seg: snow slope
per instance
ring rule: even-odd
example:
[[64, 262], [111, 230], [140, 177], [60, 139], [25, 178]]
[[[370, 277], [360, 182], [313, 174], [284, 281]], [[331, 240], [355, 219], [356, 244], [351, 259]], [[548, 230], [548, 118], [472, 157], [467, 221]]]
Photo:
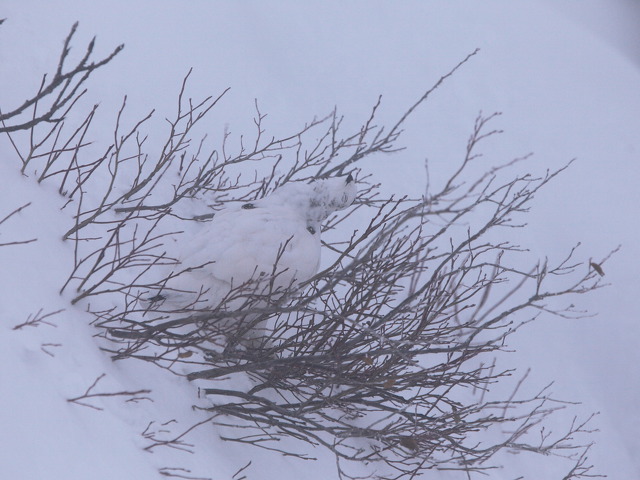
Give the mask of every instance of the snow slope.
[[[486, 152], [487, 162], [499, 162], [534, 150], [533, 169], [540, 172], [576, 157], [580, 160], [538, 198], [522, 241], [536, 257], [558, 258], [580, 240], [585, 256], [597, 259], [619, 244], [624, 246], [605, 272], [613, 287], [579, 299], [579, 305], [600, 315], [575, 322], [551, 318], [530, 326], [514, 341], [513, 361], [524, 368], [532, 365], [531, 383], [536, 387], [555, 379], [554, 391], [559, 397], [583, 401], [585, 412], [601, 411], [591, 460], [612, 479], [640, 478], [639, 340], [640, 326], [637, 320], [639, 204], [640, 73], [627, 59], [599, 37], [542, 2], [472, 1], [390, 2], [276, 2], [144, 1], [88, 4], [79, 0], [4, 2], [0, 15], [9, 19], [0, 27], [0, 106], [14, 107], [38, 87], [39, 75], [54, 68], [61, 44], [73, 22], [80, 20], [77, 48], [98, 34], [98, 51], [104, 54], [120, 43], [127, 44], [123, 54], [91, 80], [88, 103], [101, 101], [100, 119], [105, 137], [125, 93], [131, 120], [156, 107], [159, 113], [154, 125], [163, 129], [162, 119], [172, 114], [179, 85], [188, 69], [194, 67], [190, 93], [197, 98], [233, 87], [210, 119], [211, 134], [221, 136], [226, 124], [235, 133], [251, 131], [256, 97], [273, 135], [289, 133], [314, 116], [325, 114], [336, 105], [353, 127], [366, 119], [379, 94], [383, 95], [380, 121], [389, 123], [460, 59], [479, 46], [482, 52], [436, 93], [407, 127], [403, 142], [409, 148], [396, 156], [378, 158], [369, 167], [386, 192], [423, 192], [423, 160], [428, 157], [434, 181], [446, 174], [460, 156], [478, 110], [503, 112], [498, 126], [506, 131]], [[209, 431], [197, 430], [187, 440], [198, 448], [194, 455], [160, 446], [147, 453], [142, 432], [165, 422], [175, 434], [202, 418], [190, 408], [197, 393], [187, 382], [146, 365], [114, 364], [98, 349], [86, 316], [56, 293], [69, 268], [72, 250], [59, 239], [68, 220], [60, 211], [55, 192], [19, 175], [17, 160], [4, 141], [0, 146], [0, 218], [27, 202], [33, 203], [0, 227], [0, 241], [37, 238], [37, 242], [0, 248], [0, 386], [0, 472], [7, 479], [158, 478], [158, 468], [186, 468], [196, 477], [227, 479], [252, 460], [244, 475], [253, 478], [310, 479], [336, 478], [330, 457], [311, 469], [307, 464], [225, 443]], [[128, 395], [92, 399], [98, 410], [66, 401], [82, 394], [101, 374], [94, 392], [129, 392], [152, 389], [136, 402], [126, 402]], [[56, 325], [12, 329], [42, 308], [44, 313], [66, 309], [47, 320]], [[536, 472], [526, 478], [552, 478], [552, 472]], [[591, 3], [592, 13], [608, 7]]]

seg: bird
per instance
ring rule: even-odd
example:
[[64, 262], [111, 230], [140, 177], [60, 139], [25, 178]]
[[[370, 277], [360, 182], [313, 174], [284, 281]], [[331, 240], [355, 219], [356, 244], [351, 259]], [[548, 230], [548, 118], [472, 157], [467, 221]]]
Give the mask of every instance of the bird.
[[[227, 311], [241, 310], [249, 304], [254, 311], [262, 305], [254, 300], [262, 295], [273, 299], [291, 291], [314, 276], [318, 272], [321, 256], [321, 236], [322, 222], [335, 212], [349, 207], [356, 199], [357, 191], [353, 175], [322, 178], [309, 183], [302, 181], [288, 181], [263, 198], [238, 205], [231, 205], [220, 210], [194, 237], [178, 241], [177, 264], [162, 290], [153, 298], [161, 300], [174, 308], [178, 306], [203, 310], [223, 309]], [[247, 338], [258, 338], [266, 325], [262, 323], [251, 327]], [[250, 324], [251, 318], [237, 314], [234, 319], [243, 318], [244, 324]], [[220, 327], [228, 327], [228, 321]]]

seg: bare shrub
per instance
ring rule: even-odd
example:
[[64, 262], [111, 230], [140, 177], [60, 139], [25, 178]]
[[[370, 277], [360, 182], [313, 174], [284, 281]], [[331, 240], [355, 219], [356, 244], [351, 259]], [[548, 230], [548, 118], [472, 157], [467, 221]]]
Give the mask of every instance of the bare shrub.
[[[145, 117], [124, 128], [126, 99], [117, 117], [113, 143], [97, 158], [83, 158], [82, 151], [94, 111], [64, 137], [59, 119], [44, 137], [56, 139], [53, 143], [35, 142], [21, 158], [23, 170], [36, 159], [46, 159], [37, 181], [55, 181], [75, 212], [64, 237], [75, 244], [75, 262], [62, 289], [92, 312], [105, 349], [118, 360], [142, 359], [195, 381], [208, 400], [198, 405], [208, 415], [201, 424], [215, 424], [225, 439], [308, 459], [308, 446], [324, 446], [336, 455], [339, 476], [349, 478], [349, 462], [373, 464], [380, 479], [413, 478], [428, 469], [461, 470], [469, 476], [494, 467], [493, 456], [501, 450], [560, 455], [570, 459], [566, 479], [591, 476], [586, 459], [587, 444], [574, 440], [577, 434], [588, 433], [586, 422], [577, 421], [556, 435], [541, 430], [547, 417], [566, 404], [550, 397], [545, 388], [537, 395], [521, 398], [517, 391], [501, 400], [486, 400], [483, 394], [513, 372], [495, 368], [491, 359], [520, 327], [543, 314], [576, 317], [578, 311], [555, 307], [557, 298], [586, 293], [600, 286], [600, 276], [589, 264], [603, 265], [607, 259], [579, 261], [577, 246], [555, 265], [546, 261], [522, 268], [522, 249], [508, 241], [509, 229], [523, 227], [519, 222], [539, 190], [567, 167], [538, 176], [518, 172], [519, 159], [474, 173], [482, 140], [500, 133], [490, 127], [496, 115], [478, 115], [458, 169], [444, 182], [420, 198], [379, 198], [377, 184], [364, 173], [363, 160], [375, 155], [397, 152], [402, 128], [415, 109], [472, 56], [473, 52], [444, 76], [389, 128], [376, 125], [377, 103], [360, 129], [346, 134], [336, 110], [283, 138], [269, 137], [257, 104], [254, 137], [232, 148], [230, 133], [219, 148], [209, 148], [205, 138], [195, 143], [190, 135], [225, 93], [198, 101], [187, 98], [187, 74], [159, 157], [146, 154]], [[330, 263], [303, 287], [258, 292], [246, 285], [237, 286], [215, 309], [200, 308], [197, 301], [177, 308], [152, 299], [172, 280], [194, 266], [178, 265], [169, 240], [211, 218], [226, 203], [256, 200], [288, 181], [327, 178], [348, 172], [356, 175], [360, 192], [354, 207], [329, 218], [322, 230], [334, 239], [323, 244]], [[70, 72], [46, 114], [36, 114], [36, 106], [53, 91], [46, 86], [14, 113], [33, 109], [32, 119], [4, 128], [3, 132], [34, 131], [81, 95], [75, 85], [119, 52], [87, 67], [86, 58]], [[209, 213], [185, 216], [180, 204], [214, 199]], [[239, 341], [248, 331], [267, 322], [258, 343], [247, 349]], [[182, 445], [192, 427], [168, 442], [149, 433], [153, 448], [168, 443]], [[283, 436], [299, 440], [299, 449], [280, 446]], [[60, 76], [73, 29], [65, 45], [56, 77]]]

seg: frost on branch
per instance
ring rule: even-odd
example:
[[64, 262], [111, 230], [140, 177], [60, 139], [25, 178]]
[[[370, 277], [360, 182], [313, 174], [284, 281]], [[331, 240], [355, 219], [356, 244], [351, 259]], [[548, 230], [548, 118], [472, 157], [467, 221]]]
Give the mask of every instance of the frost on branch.
[[[398, 152], [402, 127], [412, 114], [451, 75], [474, 55], [475, 51], [444, 76], [389, 128], [377, 125], [379, 100], [360, 129], [346, 133], [337, 112], [310, 122], [291, 135], [278, 138], [266, 134], [265, 116], [256, 105], [255, 131], [251, 139], [226, 133], [220, 147], [210, 147], [206, 137], [193, 141], [207, 114], [222, 100], [224, 93], [197, 101], [187, 97], [187, 74], [158, 156], [149, 154], [145, 127], [154, 112], [136, 121], [127, 120], [125, 99], [117, 115], [113, 140], [94, 158], [83, 155], [94, 109], [77, 129], [65, 133], [40, 129], [48, 120], [22, 124], [32, 139], [21, 156], [23, 170], [38, 169], [37, 181], [55, 182], [73, 219], [63, 236], [75, 245], [75, 259], [62, 291], [92, 312], [105, 349], [118, 361], [145, 360], [189, 379], [200, 387], [203, 421], [196, 426], [213, 425], [224, 439], [310, 459], [311, 447], [322, 446], [336, 454], [339, 477], [349, 479], [351, 463], [367, 464], [380, 479], [412, 478], [429, 469], [460, 470], [466, 478], [495, 467], [495, 454], [501, 451], [529, 452], [568, 458], [566, 479], [592, 476], [586, 455], [588, 444], [576, 438], [589, 432], [586, 422], [576, 420], [560, 433], [544, 428], [546, 418], [567, 405], [551, 397], [548, 388], [524, 398], [517, 390], [498, 399], [492, 392], [514, 373], [496, 366], [492, 360], [519, 328], [541, 315], [580, 316], [573, 306], [558, 308], [559, 300], [599, 288], [602, 276], [588, 264], [604, 265], [607, 258], [581, 261], [577, 246], [555, 265], [546, 260], [527, 266], [523, 249], [509, 241], [510, 232], [519, 227], [537, 192], [567, 167], [537, 175], [519, 172], [524, 158], [478, 170], [482, 141], [501, 132], [492, 128], [496, 115], [478, 115], [459, 166], [442, 185], [429, 185], [423, 198], [381, 197], [375, 179], [366, 174], [368, 158]], [[353, 206], [330, 216], [322, 226], [324, 269], [302, 285], [273, 285], [257, 289], [251, 280], [234, 286], [218, 303], [207, 305], [208, 284], [189, 292], [196, 297], [182, 306], [164, 300], [168, 285], [193, 269], [216, 266], [179, 264], [175, 243], [188, 243], [192, 235], [225, 206], [251, 204], [291, 181], [325, 179], [348, 174], [354, 175], [360, 192]], [[152, 435], [150, 448], [182, 442], [195, 425], [167, 442]], [[193, 204], [211, 206], [203, 212], [188, 214]], [[14, 130], [5, 130], [17, 148]], [[39, 119], [32, 101], [33, 119]], [[285, 436], [298, 442], [280, 442]]]

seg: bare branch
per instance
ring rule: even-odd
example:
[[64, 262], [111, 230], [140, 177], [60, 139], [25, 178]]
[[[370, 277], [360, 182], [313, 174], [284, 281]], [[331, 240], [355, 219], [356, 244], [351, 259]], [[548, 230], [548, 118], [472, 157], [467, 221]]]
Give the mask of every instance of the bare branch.
[[33, 315], [29, 315], [26, 321], [13, 327], [13, 330], [19, 330], [27, 326], [32, 326], [36, 327], [41, 324], [45, 324], [51, 326], [56, 327], [56, 325], [46, 320], [48, 318], [58, 314], [64, 311], [64, 309], [61, 309], [42, 315], [43, 309], [39, 309], [37, 313]]
[[152, 400], [146, 396], [140, 396], [143, 395], [150, 394], [151, 390], [144, 389], [130, 392], [128, 391], [113, 392], [93, 393], [91, 392], [97, 385], [107, 374], [101, 374], [87, 389], [82, 395], [72, 398], [66, 400], [69, 402], [85, 406], [97, 410], [103, 410], [103, 408], [88, 403], [88, 400], [103, 397], [125, 396], [126, 397], [131, 397], [125, 401], [130, 402], [137, 402], [143, 400]]
[[[89, 62], [95, 43], [95, 38], [90, 42], [82, 59], [69, 71], [63, 72], [67, 58], [71, 48], [70, 43], [79, 25], [76, 21], [65, 41], [59, 59], [57, 69], [51, 80], [47, 82], [47, 75], [43, 77], [41, 87], [35, 96], [25, 101], [22, 105], [5, 113], [0, 112], [0, 133], [9, 133], [21, 130], [28, 130], [43, 122], [60, 122], [64, 117], [56, 117], [56, 114], [75, 98], [79, 88], [95, 70], [107, 64], [123, 49], [125, 45], [120, 45], [104, 58], [96, 62]], [[33, 115], [30, 120], [16, 123], [9, 125], [7, 121], [14, 119], [29, 109], [33, 107]], [[52, 94], [54, 97], [46, 112], [41, 114], [36, 114], [38, 104], [48, 97]]]
[[[14, 210], [10, 213], [0, 220], [0, 225], [1, 225], [12, 217], [31, 205], [31, 202], [29, 202], [24, 205]], [[34, 238], [26, 240], [21, 240], [6, 242], [0, 242], [0, 247], [4, 246], [17, 245], [32, 243], [38, 240]]]

